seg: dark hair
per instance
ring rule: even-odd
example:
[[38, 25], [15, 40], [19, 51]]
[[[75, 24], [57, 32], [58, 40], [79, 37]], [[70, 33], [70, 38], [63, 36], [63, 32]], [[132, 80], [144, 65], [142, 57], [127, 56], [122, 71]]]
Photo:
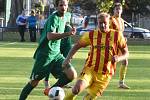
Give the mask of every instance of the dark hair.
[[114, 10], [116, 7], [122, 7], [122, 4], [120, 3], [115, 3], [113, 7]]
[[34, 14], [35, 13], [32, 9], [31, 13]]
[[[59, 2], [63, 0], [55, 0], [55, 6], [58, 7]], [[70, 1], [68, 0], [67, 0], [68, 2]]]
[[58, 7], [59, 1], [61, 0], [55, 0], [55, 6]]

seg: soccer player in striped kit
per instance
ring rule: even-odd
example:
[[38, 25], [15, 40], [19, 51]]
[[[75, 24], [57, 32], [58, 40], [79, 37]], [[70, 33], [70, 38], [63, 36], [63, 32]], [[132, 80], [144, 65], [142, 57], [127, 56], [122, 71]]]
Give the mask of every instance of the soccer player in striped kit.
[[[83, 100], [93, 100], [102, 95], [103, 91], [105, 90], [109, 83], [115, 71], [116, 67], [116, 63], [123, 60], [127, 58], [129, 54], [128, 55], [128, 50], [125, 38], [124, 38], [122, 33], [118, 31], [114, 30], [111, 30], [109, 27], [109, 23], [110, 15], [106, 13], [102, 13], [98, 15], [98, 29], [88, 32], [85, 32], [78, 42], [75, 44], [64, 61], [63, 63], [63, 67], [64, 67], [69, 63], [73, 56], [79, 49], [83, 47], [90, 46], [90, 51], [89, 49], [88, 57], [84, 66], [77, 80], [77, 81], [72, 89], [67, 91], [66, 94], [66, 96], [64, 100], [73, 100], [76, 96], [77, 95], [85, 89], [87, 88], [87, 93], [83, 98]], [[123, 55], [118, 55], [118, 50], [120, 50], [122, 54]]]
[[[114, 6], [114, 15], [109, 19], [111, 19], [110, 22], [110, 28], [113, 29], [118, 30], [116, 31], [121, 31], [123, 34], [124, 28], [124, 21], [121, 17], [122, 11], [122, 7], [121, 3], [115, 3]], [[119, 86], [117, 87], [124, 89], [128, 89], [131, 88], [124, 83], [126, 82], [124, 82], [127, 70], [128, 63], [128, 59], [126, 59], [121, 62], [121, 63], [119, 75]], [[119, 50], [119, 55], [121, 53]]]

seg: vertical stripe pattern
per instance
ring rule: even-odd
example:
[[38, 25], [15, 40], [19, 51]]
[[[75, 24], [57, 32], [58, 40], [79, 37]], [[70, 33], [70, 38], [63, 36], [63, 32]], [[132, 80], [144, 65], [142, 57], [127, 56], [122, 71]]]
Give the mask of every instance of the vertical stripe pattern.
[[121, 31], [123, 32], [124, 30], [124, 20], [121, 18], [111, 17], [111, 19], [110, 28]]
[[116, 69], [115, 64], [117, 63], [113, 62], [112, 61], [112, 56], [117, 54], [118, 42], [118, 32], [113, 30], [109, 30], [111, 31], [107, 33], [103, 33], [97, 30], [93, 30], [95, 31], [90, 31], [89, 33], [89, 37], [91, 45], [89, 54], [88, 55], [87, 62], [86, 60], [86, 65], [87, 67], [91, 67], [92, 69], [93, 70], [98, 73], [103, 74], [113, 74], [115, 69]]
[[109, 31], [106, 35], [105, 44], [105, 54], [104, 58], [105, 56], [104, 61], [103, 69], [102, 73], [105, 74], [106, 74], [107, 69], [107, 65], [109, 57], [109, 51], [110, 43], [109, 45], [110, 37], [110, 33]]
[[90, 56], [88, 66], [90, 67], [92, 64], [93, 55], [94, 51], [93, 40], [94, 31], [90, 31], [89, 33], [89, 37], [91, 42], [91, 49], [90, 47], [91, 51], [89, 54]]
[[[113, 51], [112, 49], [113, 55], [118, 54], [117, 46], [118, 44], [118, 40], [117, 42], [118, 38], [118, 33], [119, 32], [115, 31], [114, 36], [114, 44], [113, 42], [114, 46], [114, 47]], [[112, 62], [111, 60], [112, 66], [111, 64], [111, 74], [113, 71], [112, 70], [114, 70], [115, 73], [116, 67], [115, 62]], [[113, 68], [113, 67], [114, 67], [115, 68]]]
[[97, 51], [96, 55], [96, 59], [95, 66], [94, 70], [97, 72], [98, 72], [99, 64], [100, 64], [101, 50], [101, 45], [102, 33], [101, 34], [98, 30], [97, 43], [97, 49], [96, 53]]

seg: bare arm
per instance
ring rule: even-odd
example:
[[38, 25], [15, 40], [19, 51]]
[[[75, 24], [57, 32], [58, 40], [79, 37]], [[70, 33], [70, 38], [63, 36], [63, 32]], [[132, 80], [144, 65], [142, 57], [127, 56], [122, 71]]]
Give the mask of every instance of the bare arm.
[[128, 47], [126, 46], [125, 48], [121, 49], [120, 49], [122, 53], [122, 55], [117, 55], [113, 56], [113, 61], [116, 62], [117, 62], [127, 59], [129, 55]]
[[70, 63], [71, 60], [74, 54], [81, 48], [86, 46], [86, 44], [80, 44], [79, 42], [75, 44], [69, 52], [67, 56], [62, 65], [64, 67], [69, 63]]
[[75, 35], [76, 31], [76, 29], [75, 28], [71, 28], [73, 29], [69, 32], [65, 32], [61, 34], [62, 33], [52, 33], [54, 32], [47, 33], [47, 36], [48, 40], [55, 40], [63, 38], [68, 36]]

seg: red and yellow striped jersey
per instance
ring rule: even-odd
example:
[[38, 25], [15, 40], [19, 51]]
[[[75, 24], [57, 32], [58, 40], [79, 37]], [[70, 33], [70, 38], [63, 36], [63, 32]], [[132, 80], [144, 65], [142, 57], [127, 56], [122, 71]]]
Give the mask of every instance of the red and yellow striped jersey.
[[90, 45], [90, 49], [87, 60], [86, 61], [85, 67], [92, 67], [93, 70], [101, 74], [114, 74], [115, 69], [116, 67], [116, 63], [114, 62], [112, 62], [112, 57], [113, 55], [117, 55], [118, 49], [125, 48], [126, 46], [126, 42], [121, 32], [119, 32], [115, 30], [110, 30], [109, 32], [105, 33], [104, 33], [99, 30], [92, 30], [94, 31], [84, 33], [80, 40], [79, 41], [80, 44], [84, 43], [85, 44]]
[[123, 33], [124, 29], [124, 20], [122, 18], [113, 16], [110, 18], [110, 29], [119, 30], [117, 31], [122, 31]]

